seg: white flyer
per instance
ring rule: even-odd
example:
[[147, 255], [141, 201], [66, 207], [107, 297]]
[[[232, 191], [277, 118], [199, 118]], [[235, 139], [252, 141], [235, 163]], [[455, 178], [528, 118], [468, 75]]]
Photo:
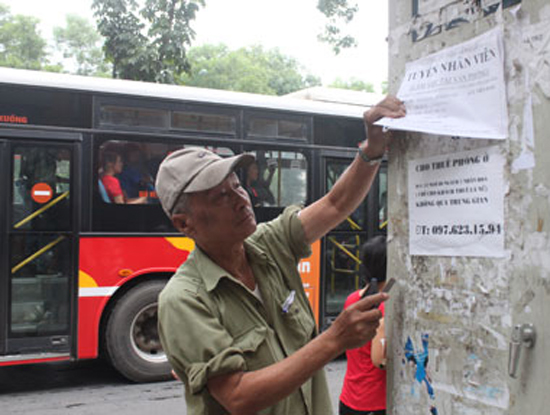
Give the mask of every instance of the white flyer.
[[482, 149], [409, 161], [408, 179], [409, 201], [409, 250], [411, 255], [452, 256], [504, 257], [504, 203], [503, 172], [505, 159], [496, 146]]
[[501, 28], [497, 27], [480, 36], [458, 45], [448, 48], [415, 61], [407, 63], [404, 78], [396, 96], [406, 103], [407, 115], [399, 119], [384, 118], [376, 123], [392, 129], [422, 132], [432, 134], [491, 139], [505, 139], [508, 135], [508, 121], [504, 74], [504, 64], [502, 34]]

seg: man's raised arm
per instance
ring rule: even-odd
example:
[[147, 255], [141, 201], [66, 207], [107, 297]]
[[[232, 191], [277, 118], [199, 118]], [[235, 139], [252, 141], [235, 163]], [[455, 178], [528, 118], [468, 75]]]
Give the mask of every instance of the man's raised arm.
[[359, 154], [357, 156], [328, 193], [320, 199], [302, 210], [299, 216], [303, 226], [307, 241], [311, 243], [320, 238], [348, 217], [357, 207], [366, 196], [376, 175], [379, 164], [368, 160], [380, 160], [385, 152], [390, 134], [383, 131], [382, 127], [373, 124], [382, 117], [399, 118], [405, 116], [404, 103], [392, 96], [388, 96], [375, 106], [365, 112], [363, 116], [368, 139], [361, 143], [359, 150], [363, 153], [364, 157]]

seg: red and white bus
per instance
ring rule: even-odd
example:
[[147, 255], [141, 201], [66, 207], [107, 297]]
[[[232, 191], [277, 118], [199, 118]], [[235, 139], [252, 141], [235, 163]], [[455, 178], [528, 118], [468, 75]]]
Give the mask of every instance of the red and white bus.
[[[325, 193], [354, 157], [358, 143], [365, 138], [361, 115], [365, 107], [174, 86], [0, 68], [0, 280], [0, 366], [105, 357], [131, 381], [152, 381], [169, 377], [169, 368], [157, 335], [157, 294], [194, 247], [193, 241], [177, 233], [159, 206], [153, 185], [158, 165], [169, 152], [187, 146], [204, 146], [224, 156], [247, 151], [257, 154], [256, 172], [242, 172], [242, 182], [252, 187], [258, 221], [270, 220], [291, 204], [308, 204]], [[383, 164], [372, 192], [352, 215], [329, 235], [313, 244], [313, 255], [298, 265], [320, 328], [325, 328], [340, 311], [347, 294], [359, 286], [359, 247], [368, 237], [385, 230], [386, 168]], [[122, 188], [125, 203], [117, 203], [106, 193], [104, 180], [109, 171]], [[118, 170], [113, 172], [112, 154], [118, 158]]]

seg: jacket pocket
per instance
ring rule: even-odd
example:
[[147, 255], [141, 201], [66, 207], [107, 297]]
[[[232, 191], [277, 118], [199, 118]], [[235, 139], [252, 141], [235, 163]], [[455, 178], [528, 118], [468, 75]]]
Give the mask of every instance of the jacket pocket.
[[312, 338], [315, 332], [315, 323], [308, 311], [300, 301], [296, 298], [292, 305], [288, 308], [286, 312], [282, 312], [283, 323], [287, 329], [294, 333], [292, 337], [299, 342], [292, 347], [297, 348], [302, 346]]
[[234, 338], [233, 346], [241, 350], [246, 364], [246, 370], [250, 371], [265, 367], [272, 363], [273, 363], [273, 357], [267, 344], [267, 327], [253, 327]]

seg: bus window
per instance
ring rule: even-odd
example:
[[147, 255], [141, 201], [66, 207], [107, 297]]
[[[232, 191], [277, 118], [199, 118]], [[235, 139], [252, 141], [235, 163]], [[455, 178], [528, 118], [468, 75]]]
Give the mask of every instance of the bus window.
[[331, 317], [335, 317], [342, 311], [345, 300], [350, 293], [361, 288], [360, 273], [360, 248], [365, 241], [364, 234], [354, 233], [341, 233], [327, 236], [326, 254], [325, 302], [326, 301], [325, 315]]
[[283, 207], [295, 204], [302, 205], [306, 203], [307, 175], [307, 161], [304, 155], [297, 152], [268, 150], [259, 150], [251, 152], [256, 155], [256, 162], [249, 166], [245, 174], [245, 186], [254, 207]]
[[59, 333], [68, 330], [69, 320], [69, 277], [72, 272], [70, 256], [71, 248], [71, 240], [61, 235], [46, 233], [34, 234], [13, 235], [10, 241], [11, 247], [11, 319], [10, 330], [12, 337], [44, 335], [50, 333]]
[[13, 163], [13, 197], [12, 201], [13, 217], [13, 225], [16, 229], [35, 230], [41, 231], [54, 229], [67, 230], [71, 227], [70, 216], [70, 195], [69, 191], [70, 183], [70, 152], [62, 147], [45, 148], [38, 146], [18, 146], [14, 148]]
[[97, 177], [94, 195], [96, 208], [93, 215], [94, 226], [96, 230], [119, 232], [162, 232], [174, 230], [160, 206], [155, 190], [155, 180], [159, 165], [168, 154], [185, 147], [197, 147], [206, 148], [218, 154], [222, 157], [234, 156], [234, 151], [226, 147], [202, 146], [156, 142], [148, 142], [109, 140], [104, 142], [99, 146], [96, 167]]
[[146, 127], [168, 129], [169, 115], [168, 111], [146, 108], [138, 108], [109, 105], [102, 105], [100, 108], [100, 117], [99, 122], [102, 127], [110, 126], [141, 127]]
[[336, 117], [316, 117], [314, 121], [314, 129], [315, 133], [314, 138], [314, 143], [317, 145], [329, 146], [333, 147], [336, 146], [354, 148], [366, 138], [365, 133], [364, 124], [358, 120], [344, 119]]
[[307, 140], [308, 136], [307, 122], [299, 120], [291, 120], [263, 117], [251, 117], [249, 121], [248, 130], [248, 135], [264, 137], [295, 139]]
[[[366, 230], [366, 197], [357, 209], [343, 222], [337, 226], [334, 230], [339, 230], [362, 231]], [[349, 165], [349, 160], [334, 159], [327, 162], [326, 169], [326, 181], [325, 185], [328, 192], [333, 186]]]
[[184, 112], [174, 111], [172, 114], [172, 129], [203, 132], [228, 133], [236, 134], [236, 120], [235, 116], [212, 114], [193, 112]]
[[[159, 143], [149, 143], [112, 140], [104, 142], [100, 147], [97, 170], [98, 174], [98, 192], [101, 199], [104, 203], [135, 204], [158, 204], [154, 186], [157, 170], [162, 160], [172, 152], [185, 147], [194, 147], [190, 145], [174, 145]], [[202, 146], [195, 147], [207, 148], [223, 157], [233, 156], [234, 152], [230, 149], [222, 147]]]
[[142, 195], [142, 191], [148, 193], [149, 190], [153, 191], [152, 178], [147, 171], [145, 166], [140, 148], [130, 144], [120, 148], [110, 145], [103, 147], [100, 152], [99, 165], [99, 177], [98, 184], [102, 200], [107, 203], [128, 204], [143, 204], [148, 202], [148, 194]]

